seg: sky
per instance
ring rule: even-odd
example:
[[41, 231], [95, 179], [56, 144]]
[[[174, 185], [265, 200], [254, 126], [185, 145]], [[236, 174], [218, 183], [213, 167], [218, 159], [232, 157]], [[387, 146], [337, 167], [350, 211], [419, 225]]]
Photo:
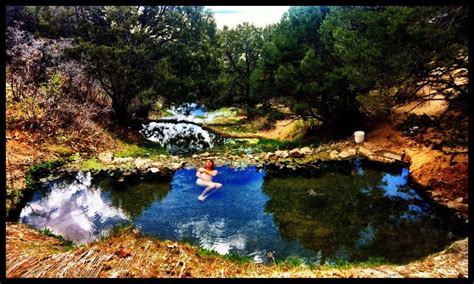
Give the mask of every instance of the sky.
[[289, 6], [205, 6], [213, 11], [217, 26], [220, 30], [225, 24], [230, 28], [236, 27], [239, 23], [248, 22], [260, 27], [279, 22], [284, 12], [288, 10]]

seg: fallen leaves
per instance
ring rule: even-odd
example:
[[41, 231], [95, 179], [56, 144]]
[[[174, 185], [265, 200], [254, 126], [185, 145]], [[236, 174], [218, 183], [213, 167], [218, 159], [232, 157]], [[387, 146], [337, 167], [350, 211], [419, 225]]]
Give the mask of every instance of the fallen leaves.
[[132, 256], [132, 250], [128, 248], [120, 247], [120, 249], [115, 253], [118, 257], [123, 258], [130, 256]]

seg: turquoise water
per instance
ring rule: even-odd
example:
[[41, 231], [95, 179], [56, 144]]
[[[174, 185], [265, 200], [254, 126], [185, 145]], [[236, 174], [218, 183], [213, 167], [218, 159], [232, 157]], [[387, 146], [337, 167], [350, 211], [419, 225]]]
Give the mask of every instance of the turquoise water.
[[212, 194], [203, 203], [197, 199], [203, 188], [195, 184], [195, 169], [180, 169], [170, 178], [157, 177], [129, 180], [121, 183], [109, 177], [93, 177], [89, 174], [80, 173], [73, 179], [50, 183], [47, 188], [38, 191], [21, 213], [20, 221], [39, 228], [48, 227], [53, 231], [77, 242], [89, 242], [104, 234], [114, 225], [121, 223], [132, 224], [140, 228], [143, 234], [154, 237], [188, 242], [223, 254], [234, 253], [251, 257], [258, 262], [268, 262], [273, 260], [271, 256], [280, 260], [298, 258], [305, 262], [313, 264], [366, 261], [376, 258], [395, 263], [399, 263], [419, 258], [440, 250], [453, 241], [467, 234], [463, 223], [446, 211], [433, 207], [412, 189], [406, 186], [408, 171], [404, 169], [378, 169], [357, 161], [353, 164], [334, 168], [299, 172], [248, 167], [244, 169], [218, 167], [219, 174], [214, 178], [224, 186]]

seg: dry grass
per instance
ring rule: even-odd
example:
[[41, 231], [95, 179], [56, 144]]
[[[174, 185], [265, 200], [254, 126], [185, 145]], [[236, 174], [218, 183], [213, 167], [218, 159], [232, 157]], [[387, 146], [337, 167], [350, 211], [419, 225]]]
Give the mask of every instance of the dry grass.
[[[468, 256], [467, 239], [456, 242], [449, 248], [442, 252], [430, 256], [423, 260], [406, 265], [395, 266], [387, 265], [366, 268], [362, 267], [337, 268], [319, 267], [312, 269], [304, 266], [292, 267], [273, 265], [261, 265], [250, 262], [240, 263], [215, 256], [202, 256], [194, 246], [168, 241], [160, 241], [139, 236], [131, 230], [124, 230], [103, 240], [71, 250], [65, 251], [61, 249], [61, 242], [51, 237], [44, 236], [37, 231], [23, 224], [7, 224], [6, 273], [8, 278], [26, 277], [33, 278], [45, 277], [49, 278], [68, 277], [93, 278], [138, 278], [161, 277], [183, 278], [198, 277], [219, 278], [240, 277], [327, 277], [331, 278], [374, 277], [467, 277], [467, 264]], [[131, 251], [131, 256], [122, 257], [118, 252], [124, 248]]]

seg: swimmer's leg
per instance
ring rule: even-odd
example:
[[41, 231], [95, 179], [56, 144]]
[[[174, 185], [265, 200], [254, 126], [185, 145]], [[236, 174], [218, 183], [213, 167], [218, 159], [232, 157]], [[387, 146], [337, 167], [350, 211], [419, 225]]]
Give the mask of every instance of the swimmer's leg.
[[206, 194], [210, 191], [215, 188], [214, 185], [211, 185], [207, 187], [203, 190], [203, 192], [199, 195], [198, 199], [201, 201], [202, 201], [206, 198]]
[[209, 182], [207, 182], [201, 179], [197, 179], [196, 183], [197, 185], [207, 187], [211, 185], [211, 183]]
[[204, 189], [204, 190], [198, 198], [199, 200], [204, 201], [202, 200], [206, 199], [207, 195], [210, 191], [214, 189], [218, 189], [222, 187], [222, 185], [221, 183], [209, 182], [209, 186]]

